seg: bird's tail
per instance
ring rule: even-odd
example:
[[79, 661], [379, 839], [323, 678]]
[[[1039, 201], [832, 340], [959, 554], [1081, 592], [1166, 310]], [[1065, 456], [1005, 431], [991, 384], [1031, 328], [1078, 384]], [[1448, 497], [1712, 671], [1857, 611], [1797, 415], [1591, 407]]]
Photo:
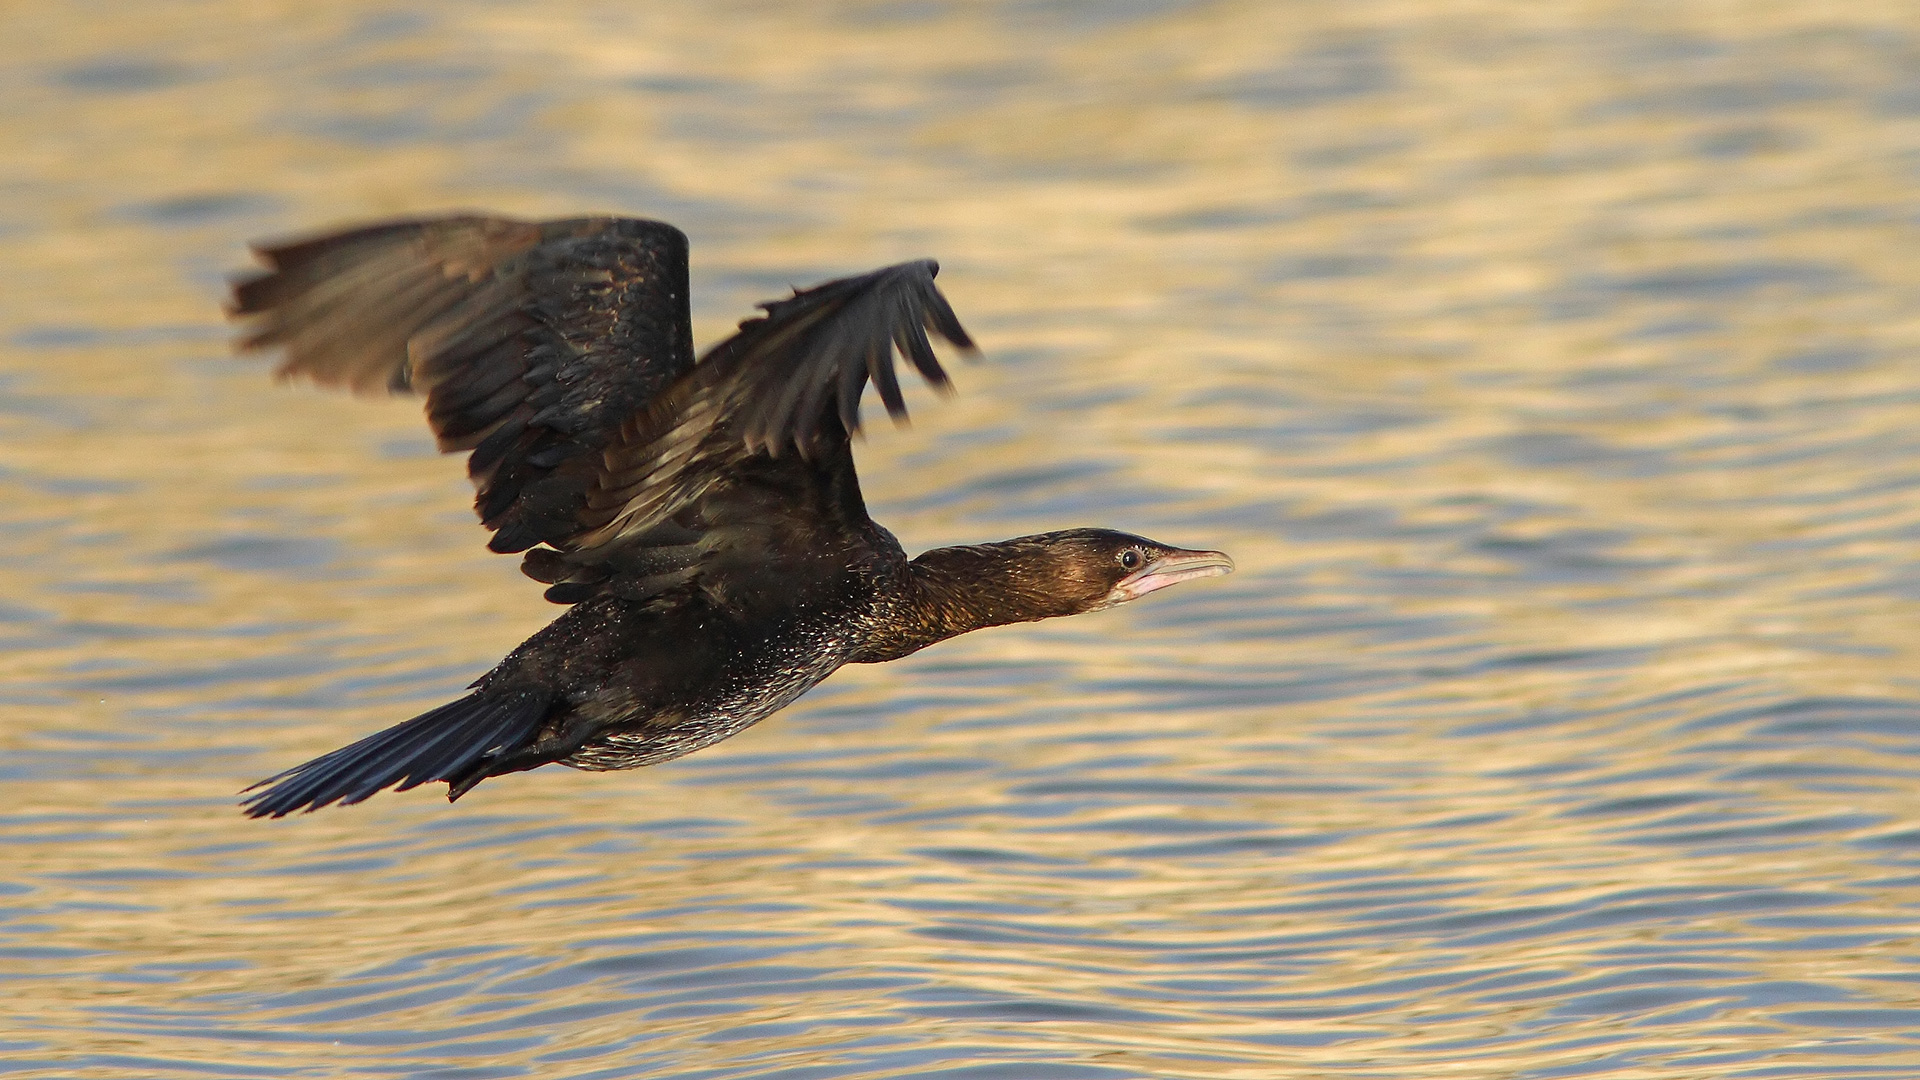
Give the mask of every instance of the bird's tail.
[[267, 789], [243, 801], [244, 812], [251, 817], [278, 817], [335, 803], [354, 804], [391, 785], [403, 790], [442, 779], [449, 783], [449, 799], [455, 799], [494, 771], [487, 767], [535, 742], [552, 700], [539, 692], [495, 693], [479, 691], [257, 783], [246, 790]]

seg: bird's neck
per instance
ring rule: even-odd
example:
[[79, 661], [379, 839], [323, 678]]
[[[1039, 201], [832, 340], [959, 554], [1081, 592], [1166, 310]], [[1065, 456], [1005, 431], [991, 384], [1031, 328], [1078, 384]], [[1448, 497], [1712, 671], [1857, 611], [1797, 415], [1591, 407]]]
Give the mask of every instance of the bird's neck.
[[898, 658], [933, 644], [977, 629], [1070, 614], [1061, 604], [1042, 568], [1036, 566], [1030, 551], [1010, 542], [932, 549], [908, 563], [895, 613], [863, 661], [874, 662]]

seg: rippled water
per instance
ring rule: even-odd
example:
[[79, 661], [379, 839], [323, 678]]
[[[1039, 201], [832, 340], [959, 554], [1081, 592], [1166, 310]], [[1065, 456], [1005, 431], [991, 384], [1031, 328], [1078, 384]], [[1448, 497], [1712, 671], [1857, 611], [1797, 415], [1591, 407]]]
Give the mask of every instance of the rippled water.
[[[0, 1071], [45, 1077], [324, 1076], [757, 1078], [1920, 1077], [1920, 268], [1920, 29], [1899, 3], [1063, 2], [860, 4], [108, 4], [73, 1], [7, 8], [0, 113], [0, 667]], [[1095, 617], [982, 633], [884, 667], [846, 670], [775, 721], [679, 763], [610, 776], [551, 769], [490, 782], [453, 808], [428, 789], [273, 824], [237, 816], [240, 786], [446, 699], [553, 613], [510, 561], [485, 554], [458, 463], [433, 456], [413, 403], [356, 401], [273, 384], [227, 352], [217, 299], [247, 239], [386, 214], [466, 206], [529, 214], [608, 210], [668, 217], [691, 233], [701, 340], [791, 284], [925, 254], [988, 353], [950, 404], [920, 397], [913, 430], [876, 430], [861, 452], [870, 503], [911, 548], [1092, 523], [1233, 551], [1242, 571]]]

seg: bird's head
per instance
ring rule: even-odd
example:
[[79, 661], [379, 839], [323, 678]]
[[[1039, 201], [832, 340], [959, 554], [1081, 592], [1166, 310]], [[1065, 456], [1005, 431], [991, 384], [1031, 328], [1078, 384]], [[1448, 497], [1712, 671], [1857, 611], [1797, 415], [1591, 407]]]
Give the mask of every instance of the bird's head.
[[1075, 529], [1023, 538], [1012, 542], [1027, 548], [1021, 560], [1024, 577], [1038, 583], [1072, 614], [1098, 610], [1122, 604], [1183, 581], [1227, 574], [1235, 568], [1231, 558], [1219, 551], [1178, 548], [1132, 534], [1103, 529]]
[[1112, 607], [1185, 580], [1227, 574], [1233, 569], [1232, 560], [1221, 551], [1180, 549], [1135, 535], [1104, 529], [1072, 529], [977, 545], [930, 550], [914, 562], [922, 578], [935, 587], [941, 607], [952, 612], [952, 624], [969, 628], [1077, 614]]

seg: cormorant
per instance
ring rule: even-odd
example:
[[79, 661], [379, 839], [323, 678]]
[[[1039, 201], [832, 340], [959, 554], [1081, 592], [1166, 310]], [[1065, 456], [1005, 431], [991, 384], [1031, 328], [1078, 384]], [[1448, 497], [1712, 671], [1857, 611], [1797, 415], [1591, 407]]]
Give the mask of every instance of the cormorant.
[[904, 418], [895, 349], [935, 388], [949, 388], [927, 331], [966, 351], [974, 346], [934, 282], [938, 264], [923, 259], [821, 284], [772, 303], [696, 361], [691, 337], [687, 237], [665, 222], [606, 216], [540, 222], [464, 215], [397, 221], [254, 248], [268, 268], [235, 281], [231, 314], [247, 321], [242, 350], [284, 349], [278, 373], [363, 392], [419, 393], [442, 452], [467, 451], [478, 511], [497, 553], [523, 553], [523, 570], [568, 610], [473, 684], [471, 694], [261, 782], [243, 805], [251, 817], [276, 817], [442, 780], [455, 800], [486, 778], [557, 762], [590, 771], [630, 768], [676, 758], [729, 737], [786, 706], [844, 664], [889, 661], [972, 629], [1100, 610], [1187, 579], [1228, 573], [1233, 564], [1222, 552], [1180, 549], [1109, 529], [1075, 529], [906, 556], [894, 536], [867, 516], [849, 447], [869, 379], [892, 417]]

